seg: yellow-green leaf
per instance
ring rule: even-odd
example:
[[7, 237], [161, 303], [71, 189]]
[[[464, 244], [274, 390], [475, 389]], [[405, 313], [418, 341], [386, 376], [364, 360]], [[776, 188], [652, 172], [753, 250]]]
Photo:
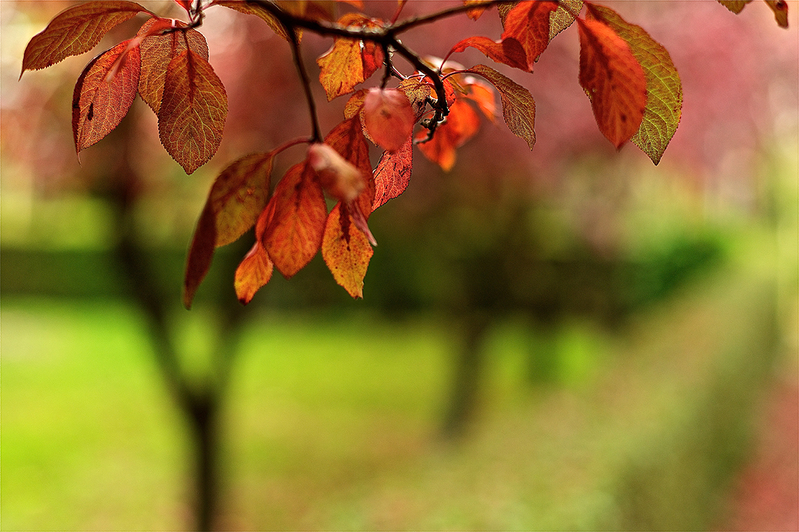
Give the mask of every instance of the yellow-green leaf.
[[631, 141], [650, 157], [654, 163], [658, 164], [667, 146], [675, 133], [680, 121], [683, 99], [683, 95], [680, 77], [666, 49], [650, 37], [648, 33], [639, 26], [625, 22], [613, 9], [589, 3], [588, 12], [591, 17], [601, 21], [613, 29], [628, 45], [644, 71], [647, 89], [647, 99], [641, 126]]

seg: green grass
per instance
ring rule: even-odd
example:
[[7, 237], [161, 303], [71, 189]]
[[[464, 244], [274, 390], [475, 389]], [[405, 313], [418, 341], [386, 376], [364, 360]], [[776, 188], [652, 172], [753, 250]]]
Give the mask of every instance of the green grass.
[[[756, 388], [762, 345], [760, 333], [768, 328], [761, 313], [770, 301], [761, 281], [726, 275], [712, 288], [695, 289], [633, 325], [625, 338], [611, 339], [584, 323], [567, 324], [548, 341], [526, 330], [524, 320], [507, 320], [492, 330], [486, 345], [490, 361], [478, 425], [461, 445], [446, 445], [437, 436], [450, 376], [454, 328], [444, 318], [422, 315], [398, 321], [357, 313], [282, 313], [272, 310], [250, 314], [225, 411], [223, 526], [248, 530], [501, 529], [506, 530], [623, 528], [658, 519], [661, 507], [697, 513], [696, 523], [707, 519], [706, 511], [682, 499], [697, 486], [716, 489], [731, 462], [715, 460], [716, 451], [740, 445], [735, 431], [746, 404], [735, 402], [737, 391]], [[75, 303], [5, 298], [0, 316], [2, 331], [1, 529], [8, 530], [175, 530], [190, 523], [186, 430], [163, 388], [138, 315], [122, 304], [98, 301]], [[530, 353], [542, 346], [559, 350], [559, 363], [548, 385], [531, 389], [527, 366]], [[179, 335], [194, 349], [202, 346], [208, 315], [193, 311]], [[726, 420], [704, 437], [709, 419]]]

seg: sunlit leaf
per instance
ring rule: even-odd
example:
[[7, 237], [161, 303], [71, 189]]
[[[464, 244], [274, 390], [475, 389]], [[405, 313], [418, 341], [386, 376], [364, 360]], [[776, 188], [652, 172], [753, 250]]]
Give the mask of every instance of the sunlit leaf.
[[270, 222], [274, 213], [274, 208], [266, 207], [259, 216], [256, 226], [256, 242], [239, 265], [234, 275], [234, 287], [238, 298], [241, 303], [246, 305], [251, 301], [257, 291], [269, 282], [273, 273], [274, 265], [262, 243], [263, 233]]
[[583, 0], [559, 0], [557, 9], [550, 14], [550, 40], [574, 23], [575, 17], [582, 9], [584, 2]]
[[[480, 125], [479, 117], [471, 105], [458, 98], [450, 107], [450, 111], [446, 121], [437, 128], [431, 140], [418, 144], [420, 151], [431, 161], [437, 164], [445, 171], [449, 171], [454, 166], [456, 159], [456, 150], [477, 133]], [[428, 136], [426, 131], [420, 131], [416, 139], [421, 140]]]
[[72, 108], [72, 120], [73, 132], [77, 153], [96, 143], [113, 130], [127, 113], [135, 98], [140, 74], [140, 63], [139, 50], [137, 46], [130, 47], [130, 41], [124, 41], [101, 55], [89, 63], [78, 80], [74, 90]]
[[667, 50], [651, 38], [647, 32], [640, 27], [624, 21], [616, 12], [606, 7], [588, 4], [588, 15], [605, 23], [627, 42], [633, 54], [643, 69], [646, 79], [647, 95], [644, 113], [640, 128], [630, 140], [651, 158], [654, 163], [658, 164], [680, 121], [682, 106], [682, 88], [679, 75]]
[[527, 59], [527, 53], [519, 42], [514, 38], [506, 38], [500, 41], [494, 41], [486, 37], [479, 36], [475, 36], [464, 39], [455, 45], [450, 51], [448, 55], [464, 51], [468, 47], [476, 48], [493, 61], [526, 71], [530, 68]]
[[409, 137], [405, 144], [395, 153], [384, 152], [374, 172], [375, 190], [374, 200], [371, 210], [374, 211], [388, 201], [401, 195], [408, 186], [412, 171], [413, 140]]
[[368, 238], [361, 230], [356, 227], [346, 204], [338, 203], [329, 214], [326, 222], [321, 249], [323, 258], [337, 283], [344, 288], [354, 298], [362, 298], [364, 279], [373, 251]]
[[286, 278], [290, 278], [303, 268], [314, 256], [320, 248], [327, 215], [327, 209], [322, 189], [311, 166], [306, 161], [291, 167], [278, 184], [270, 201], [274, 210], [274, 215], [263, 236], [262, 242], [275, 266]]
[[270, 12], [256, 4], [247, 2], [246, 0], [214, 0], [211, 5], [220, 5], [239, 12], [256, 16], [260, 18], [280, 37], [288, 41], [289, 39], [285, 29], [278, 19], [273, 16]]
[[526, 54], [526, 70], [532, 72], [535, 61], [546, 48], [550, 40], [550, 15], [558, 6], [557, 2], [541, 0], [530, 2], [521, 2], [510, 10], [504, 20], [504, 29], [501, 40], [513, 39], [519, 42]]
[[33, 37], [27, 46], [23, 58], [22, 71], [42, 69], [59, 62], [67, 57], [84, 53], [95, 47], [110, 29], [142, 12], [148, 12], [145, 8], [135, 2], [121, 1], [91, 1], [68, 8], [55, 17], [43, 31]]
[[407, 139], [411, 137], [415, 120], [415, 115], [408, 98], [402, 91], [395, 89], [385, 89], [373, 88], [366, 94], [363, 109], [363, 123], [372, 140], [381, 147], [390, 152], [396, 151], [406, 143]]
[[492, 84], [500, 93], [504, 120], [510, 130], [517, 136], [525, 140], [531, 150], [536, 142], [535, 129], [535, 102], [529, 91], [509, 78], [489, 67], [484, 65], [475, 65], [467, 71], [482, 76]]
[[[320, 70], [319, 78], [329, 101], [341, 95], [351, 93], [356, 86], [373, 74], [382, 62], [382, 50], [372, 44], [367, 46], [361, 40], [342, 38], [337, 38], [329, 51], [317, 59]], [[338, 22], [341, 26], [350, 27], [375, 27], [377, 23], [362, 15], [351, 13], [342, 17]]]
[[[160, 35], [149, 35], [163, 19], [149, 19], [140, 29], [137, 35], [142, 38], [140, 47], [141, 55], [142, 72], [139, 81], [139, 93], [142, 98], [153, 110], [157, 115], [160, 109], [168, 68], [171, 61], [186, 50], [190, 49], [207, 61], [209, 57], [209, 50], [204, 36], [196, 30], [176, 31]], [[184, 25], [176, 21], [177, 26]]]
[[579, 24], [580, 44], [580, 69], [579, 80], [589, 97], [599, 129], [618, 149], [635, 134], [641, 125], [646, 104], [647, 89], [644, 71], [630, 49], [629, 45], [607, 25], [596, 20], [577, 19]]
[[168, 65], [162, 101], [158, 116], [160, 139], [167, 151], [189, 174], [207, 162], [215, 153], [221, 141], [227, 112], [227, 97], [224, 87], [208, 62], [200, 55], [190, 50], [186, 50], [174, 58]]

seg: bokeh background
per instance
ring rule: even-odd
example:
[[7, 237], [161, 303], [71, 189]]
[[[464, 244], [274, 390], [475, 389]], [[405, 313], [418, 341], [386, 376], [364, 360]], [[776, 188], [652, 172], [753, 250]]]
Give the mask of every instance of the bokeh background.
[[[631, 144], [617, 153], [596, 129], [587, 99], [577, 83], [579, 49], [575, 27], [554, 39], [531, 76], [500, 69], [530, 89], [537, 101], [537, 144], [532, 153], [497, 120], [461, 149], [453, 171], [444, 174], [416, 152], [410, 188], [371, 216], [370, 226], [379, 243], [367, 275], [364, 300], [354, 301], [335, 283], [319, 257], [289, 282], [277, 276], [242, 310], [232, 288], [233, 273], [253, 236], [220, 251], [190, 313], [179, 305], [186, 246], [214, 176], [231, 160], [308, 133], [307, 113], [287, 46], [256, 18], [214, 7], [204, 26], [213, 65], [228, 90], [230, 109], [223, 145], [211, 162], [188, 178], [160, 147], [154, 114], [140, 100], [113, 134], [76, 158], [70, 128], [71, 87], [91, 54], [18, 78], [24, 46], [67, 2], [1, 2], [2, 29], [0, 310], [1, 340], [0, 525], [3, 530], [176, 530], [193, 528], [194, 432], [172, 395], [157, 353], [171, 344], [189, 388], [207, 389], [223, 378], [227, 384], [220, 409], [218, 528], [249, 530], [798, 529], [799, 251], [799, 4], [791, 1], [790, 30], [778, 29], [766, 4], [754, 3], [736, 17], [714, 1], [607, 2], [628, 20], [639, 24], [668, 49], [683, 79], [685, 106], [678, 133], [657, 168]], [[463, 17], [410, 31], [403, 41], [423, 54], [439, 56], [468, 34], [500, 35], [494, 12], [475, 23]], [[302, 45], [309, 64], [330, 46], [330, 41], [306, 34]], [[319, 110], [325, 131], [340, 121], [344, 97]], [[134, 33], [141, 18], [114, 29], [96, 53]], [[429, 12], [458, 2], [413, 1], [405, 13]], [[304, 155], [295, 147], [277, 160], [274, 178]], [[159, 13], [182, 16], [171, 1], [141, 2]], [[389, 18], [395, 2], [366, 2], [368, 11]], [[464, 64], [491, 63], [472, 50], [452, 58]], [[161, 313], [155, 320], [141, 293], [146, 293]]]

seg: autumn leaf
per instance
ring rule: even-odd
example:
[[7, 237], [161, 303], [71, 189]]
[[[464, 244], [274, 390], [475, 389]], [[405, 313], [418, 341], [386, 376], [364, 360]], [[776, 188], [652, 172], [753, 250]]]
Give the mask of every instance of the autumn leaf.
[[[450, 112], [445, 122], [437, 127], [432, 139], [418, 144], [420, 151], [431, 161], [437, 164], [445, 171], [451, 170], [456, 160], [456, 150], [477, 133], [480, 125], [479, 117], [474, 109], [462, 99], [457, 99], [450, 107]], [[428, 136], [426, 131], [420, 131], [417, 137], [419, 141]]]
[[343, 203], [338, 203], [331, 211], [326, 221], [321, 249], [323, 258], [337, 283], [344, 288], [354, 298], [362, 298], [364, 279], [370, 259], [373, 255], [373, 249], [367, 236], [357, 228], [349, 212], [349, 207]]
[[374, 211], [388, 201], [401, 195], [408, 186], [412, 171], [413, 140], [409, 137], [401, 148], [393, 153], [385, 152], [380, 159], [374, 173], [375, 191], [374, 199], [371, 210]]
[[645, 109], [640, 128], [630, 140], [652, 159], [653, 163], [658, 164], [666, 148], [677, 129], [680, 121], [683, 99], [683, 93], [680, 78], [668, 52], [664, 47], [652, 39], [647, 32], [638, 26], [627, 22], [610, 8], [589, 4], [588, 13], [591, 17], [606, 24], [627, 43], [636, 59], [643, 69], [646, 80], [647, 93]]
[[509, 78], [489, 67], [484, 65], [475, 65], [466, 71], [482, 76], [487, 80], [499, 91], [503, 112], [504, 121], [513, 134], [525, 140], [532, 151], [536, 138], [534, 127], [535, 123], [535, 102], [529, 91]]
[[629, 45], [608, 26], [596, 20], [577, 19], [580, 38], [580, 67], [579, 80], [589, 97], [599, 129], [618, 149], [637, 132], [642, 122], [646, 103], [647, 88], [644, 71], [630, 49]]
[[329, 195], [338, 200], [349, 203], [356, 199], [366, 187], [366, 181], [362, 172], [351, 163], [343, 158], [338, 152], [327, 144], [315, 143], [310, 146], [308, 152], [308, 162], [317, 174], [322, 187]]
[[358, 208], [367, 218], [371, 212], [371, 207], [374, 197], [374, 182], [372, 168], [369, 156], [369, 146], [364, 136], [359, 117], [355, 115], [339, 124], [325, 137], [325, 143], [331, 147], [356, 168], [364, 178], [365, 187], [352, 203], [358, 204]]
[[116, 127], [127, 113], [135, 98], [140, 74], [140, 61], [139, 50], [137, 46], [130, 47], [130, 41], [124, 41], [96, 58], [87, 65], [77, 82], [74, 90], [72, 108], [72, 126], [77, 153], [102, 139]]
[[227, 97], [224, 87], [211, 66], [201, 55], [191, 50], [186, 50], [172, 59], [167, 69], [162, 101], [158, 116], [160, 139], [168, 153], [190, 174], [209, 160], [215, 153], [221, 141], [227, 112]]
[[471, 5], [476, 6], [471, 9], [467, 11], [467, 15], [470, 19], [474, 20], [478, 20], [486, 10], [489, 7], [485, 5], [480, 5], [486, 3], [485, 0], [463, 0], [463, 4], [467, 6]]
[[752, 0], [717, 0], [726, 7], [732, 12], [737, 14], [741, 12]]
[[239, 12], [256, 16], [260, 18], [280, 37], [287, 41], [289, 40], [288, 34], [282, 24], [268, 11], [256, 4], [250, 3], [245, 0], [215, 0], [209, 5], [220, 5]]
[[529, 71], [526, 51], [516, 39], [512, 38], [507, 38], [500, 41], [494, 41], [486, 37], [479, 36], [475, 36], [464, 39], [455, 45], [446, 56], [464, 51], [467, 47], [471, 47], [475, 48], [494, 61], [500, 63], [525, 71]]
[[263, 235], [274, 214], [273, 205], [264, 209], [257, 221], [255, 234], [256, 242], [239, 265], [234, 276], [234, 287], [239, 301], [245, 305], [251, 301], [257, 291], [269, 282], [273, 273], [274, 265], [262, 243]]
[[787, 1], [783, 0], [765, 0], [766, 3], [773, 12], [776, 20], [779, 26], [783, 28], [788, 28], [788, 5]]
[[[137, 34], [141, 39], [141, 57], [142, 71], [139, 81], [139, 94], [155, 113], [159, 114], [169, 65], [173, 59], [188, 49], [193, 51], [207, 61], [209, 57], [209, 50], [204, 36], [196, 30], [175, 31], [161, 35], [150, 34], [165, 19], [150, 19], [142, 26]], [[176, 21], [178, 27], [186, 25]]]
[[235, 241], [255, 224], [267, 205], [270, 178], [274, 153], [270, 152], [245, 156], [234, 162], [222, 171], [212, 186], [198, 222], [189, 252], [184, 283], [184, 304], [189, 307], [196, 291], [210, 267], [215, 249]]
[[363, 107], [363, 123], [372, 140], [378, 145], [390, 152], [396, 151], [405, 144], [407, 140], [412, 134], [415, 121], [415, 115], [408, 98], [402, 91], [395, 89], [385, 89], [373, 88], [366, 94]]
[[429, 99], [437, 97], [435, 91], [431, 83], [426, 80], [421, 80], [417, 78], [409, 78], [401, 81], [397, 88], [405, 94], [408, 99], [415, 114], [416, 121], [423, 115]]
[[306, 161], [290, 168], [275, 188], [270, 204], [274, 210], [274, 216], [263, 235], [262, 242], [274, 264], [286, 278], [290, 278], [303, 268], [312, 259], [320, 248], [327, 216], [327, 209], [322, 189], [311, 166]]
[[[341, 95], [352, 92], [355, 86], [361, 83], [371, 76], [382, 63], [382, 49], [373, 45], [366, 46], [361, 40], [342, 38], [337, 38], [329, 51], [317, 59], [317, 63], [321, 69], [319, 78], [329, 101]], [[376, 22], [362, 15], [352, 13], [342, 16], [338, 23], [345, 27], [376, 27]]]
[[183, 304], [186, 309], [190, 309], [196, 292], [210, 268], [215, 248], [216, 236], [216, 229], [215, 216], [209, 203], [207, 202], [200, 215], [188, 253], [183, 288]]
[[525, 51], [526, 57], [526, 70], [532, 72], [535, 61], [546, 48], [550, 40], [550, 14], [558, 8], [558, 2], [541, 0], [530, 2], [520, 2], [509, 11], [504, 21], [504, 29], [501, 40], [512, 39], [517, 41]]
[[180, 6], [189, 14], [191, 13], [191, 1], [193, 0], [175, 0], [176, 3]]
[[462, 87], [465, 91], [463, 97], [474, 102], [487, 118], [492, 121], [496, 121], [496, 109], [495, 92], [490, 84], [472, 76], [465, 76], [461, 82]]
[[121, 1], [92, 1], [68, 8], [55, 17], [43, 31], [33, 37], [25, 49], [22, 66], [22, 74], [27, 70], [37, 70], [48, 67], [61, 61], [70, 56], [83, 54], [95, 47], [109, 30], [139, 13], [149, 11], [135, 2]]
[[[549, 32], [549, 37], [550, 41], [560, 33], [574, 23], [575, 19], [574, 15], [578, 15], [585, 1], [581, 0], [558, 0], [558, 8], [550, 13]], [[516, 3], [512, 4], [499, 4], [497, 7], [504, 28], [506, 16], [515, 7]]]

